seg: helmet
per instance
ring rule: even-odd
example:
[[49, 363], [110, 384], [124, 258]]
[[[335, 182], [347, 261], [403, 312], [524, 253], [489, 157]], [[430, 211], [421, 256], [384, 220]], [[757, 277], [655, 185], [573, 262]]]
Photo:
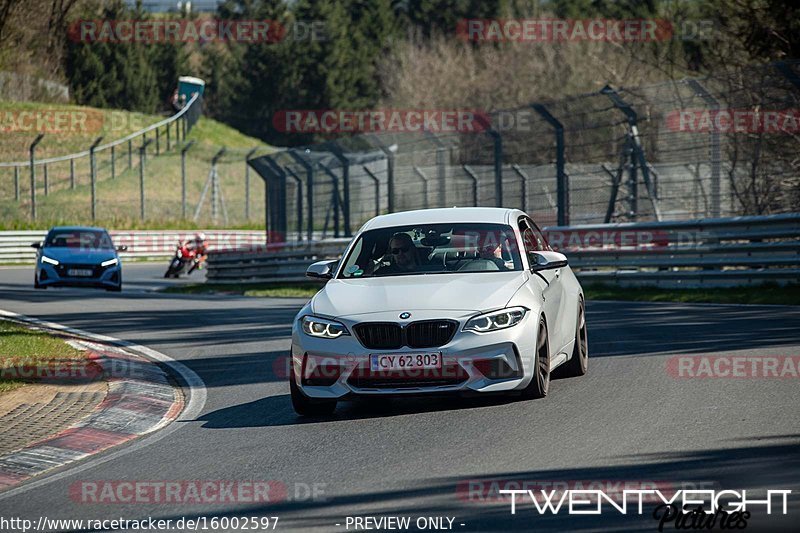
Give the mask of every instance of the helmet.
[[197, 242], [202, 242], [206, 240], [206, 236], [205, 233], [201, 232], [199, 232], [194, 235], [194, 240]]

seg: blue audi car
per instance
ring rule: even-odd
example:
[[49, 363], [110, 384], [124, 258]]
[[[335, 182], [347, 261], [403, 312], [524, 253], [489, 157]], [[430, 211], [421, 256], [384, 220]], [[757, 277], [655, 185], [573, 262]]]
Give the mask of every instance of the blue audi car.
[[54, 286], [97, 287], [112, 291], [122, 291], [122, 276], [121, 263], [117, 252], [127, 250], [126, 246], [114, 246], [111, 237], [105, 229], [89, 227], [55, 227], [50, 229], [44, 241], [33, 243], [32, 247], [37, 249], [34, 288], [41, 289]]

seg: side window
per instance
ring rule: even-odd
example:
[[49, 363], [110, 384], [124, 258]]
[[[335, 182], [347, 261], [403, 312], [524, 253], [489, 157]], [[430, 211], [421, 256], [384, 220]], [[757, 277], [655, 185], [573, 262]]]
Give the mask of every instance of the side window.
[[526, 255], [532, 252], [540, 250], [536, 236], [530, 225], [528, 223], [525, 218], [519, 218], [519, 229], [521, 234]]
[[531, 228], [534, 238], [536, 242], [537, 250], [542, 251], [547, 251], [551, 250], [541, 231], [538, 228], [531, 220], [525, 220]]

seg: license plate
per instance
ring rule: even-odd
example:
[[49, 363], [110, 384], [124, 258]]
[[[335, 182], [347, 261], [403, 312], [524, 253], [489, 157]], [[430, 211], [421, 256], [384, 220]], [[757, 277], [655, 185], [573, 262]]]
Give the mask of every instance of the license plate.
[[440, 369], [442, 365], [442, 358], [441, 353], [437, 352], [431, 353], [395, 354], [374, 354], [370, 356], [370, 370], [378, 372], [385, 372], [403, 370]]
[[89, 277], [93, 275], [93, 271], [90, 269], [68, 269], [68, 275], [74, 277]]

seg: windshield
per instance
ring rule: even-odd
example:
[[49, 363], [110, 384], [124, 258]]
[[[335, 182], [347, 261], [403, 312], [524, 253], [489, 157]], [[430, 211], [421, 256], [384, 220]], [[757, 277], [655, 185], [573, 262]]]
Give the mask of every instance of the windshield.
[[442, 274], [472, 272], [497, 272], [522, 270], [522, 264], [513, 229], [508, 225], [472, 223], [449, 223], [441, 224], [402, 226], [365, 231], [357, 240], [346, 259], [339, 277], [346, 279], [405, 275]]
[[49, 233], [45, 242], [45, 247], [74, 248], [85, 250], [109, 250], [113, 249], [113, 244], [109, 235], [106, 231], [98, 230], [54, 230]]

